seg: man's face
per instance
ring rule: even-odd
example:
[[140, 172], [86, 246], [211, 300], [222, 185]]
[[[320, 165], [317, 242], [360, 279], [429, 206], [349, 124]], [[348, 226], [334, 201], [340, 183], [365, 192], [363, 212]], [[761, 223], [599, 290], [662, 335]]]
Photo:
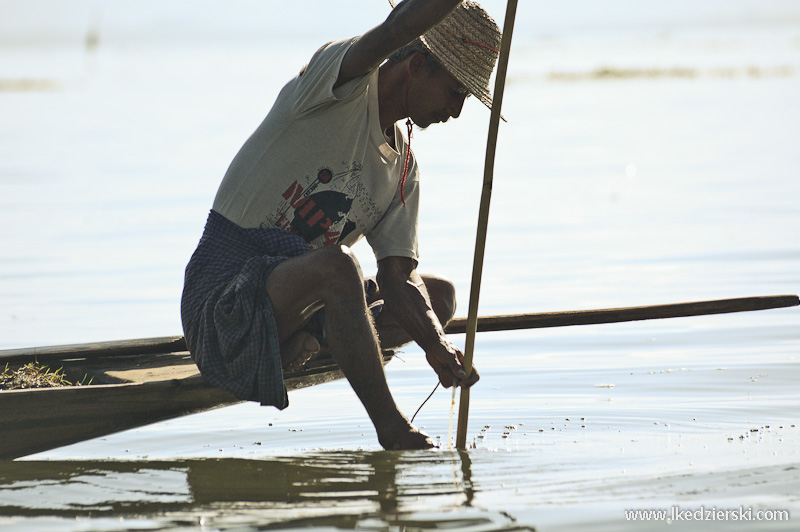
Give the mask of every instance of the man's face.
[[460, 82], [442, 67], [431, 69], [424, 67], [417, 78], [416, 88], [410, 96], [409, 108], [413, 122], [422, 129], [426, 128], [434, 123], [443, 123], [451, 118], [459, 118], [465, 99], [470, 95]]

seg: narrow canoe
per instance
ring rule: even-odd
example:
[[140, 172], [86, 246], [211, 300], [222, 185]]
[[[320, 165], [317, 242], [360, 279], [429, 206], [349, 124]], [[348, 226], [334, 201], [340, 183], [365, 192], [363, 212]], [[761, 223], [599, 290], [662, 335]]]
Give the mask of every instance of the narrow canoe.
[[[182, 336], [0, 351], [0, 368], [8, 364], [12, 368], [34, 361], [49, 365], [53, 370], [61, 368], [69, 381], [80, 381], [87, 375], [93, 383], [87, 386], [0, 391], [0, 459], [10, 459], [152, 423], [239, 402], [236, 398], [210, 385], [203, 379], [189, 356]], [[471, 326], [467, 318], [455, 318], [445, 327], [448, 334], [464, 333], [468, 327], [475, 326], [478, 331], [500, 331], [611, 323], [752, 311], [800, 306], [798, 295], [776, 295], [619, 308], [570, 311], [479, 317]], [[315, 385], [344, 377], [330, 358], [307, 363], [300, 371], [284, 375], [288, 391]], [[384, 363], [391, 359], [393, 352], [384, 351]]]
[[[236, 397], [209, 384], [201, 375], [185, 349], [182, 336], [163, 338], [0, 351], [0, 368], [15, 368], [35, 361], [61, 371], [70, 382], [91, 381], [90, 385], [8, 390], [0, 390], [0, 459], [11, 459], [149, 424], [240, 402]], [[329, 358], [311, 362], [299, 371], [285, 374], [285, 384], [289, 391], [340, 379], [344, 375]], [[392, 353], [384, 352], [384, 362], [392, 358]]]

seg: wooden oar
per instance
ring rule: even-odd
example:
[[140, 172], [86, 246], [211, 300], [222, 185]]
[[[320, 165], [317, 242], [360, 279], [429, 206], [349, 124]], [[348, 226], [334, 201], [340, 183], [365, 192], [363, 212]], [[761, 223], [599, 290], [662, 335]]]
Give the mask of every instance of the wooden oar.
[[[740, 298], [619, 308], [488, 316], [478, 318], [476, 332], [501, 331], [637, 321], [644, 320], [719, 314], [792, 307], [800, 305], [800, 300], [797, 295], [775, 295]], [[0, 363], [28, 362], [33, 355], [42, 362], [72, 358], [94, 358], [112, 356], [133, 356], [185, 352], [187, 347], [183, 336], [161, 337], [52, 346], [0, 350]], [[444, 329], [449, 334], [457, 334], [466, 332], [468, 318], [454, 318]]]
[[[494, 170], [494, 164], [506, 75], [517, 6], [517, 0], [508, 0], [502, 35], [489, 129], [485, 162], [483, 186], [479, 211], [469, 304], [463, 367], [468, 376], [471, 372], [478, 315], [478, 306], [488, 223], [488, 219]], [[469, 388], [461, 388], [456, 445], [457, 449], [465, 449], [469, 402]]]

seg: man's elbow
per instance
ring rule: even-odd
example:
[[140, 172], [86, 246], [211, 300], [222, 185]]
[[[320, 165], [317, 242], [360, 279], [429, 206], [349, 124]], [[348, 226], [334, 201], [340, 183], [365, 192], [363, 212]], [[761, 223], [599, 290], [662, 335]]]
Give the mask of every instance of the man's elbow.
[[379, 287], [384, 296], [388, 294], [396, 293], [401, 290], [408, 283], [413, 281], [415, 270], [413, 261], [399, 257], [390, 257], [380, 261], [376, 278]]

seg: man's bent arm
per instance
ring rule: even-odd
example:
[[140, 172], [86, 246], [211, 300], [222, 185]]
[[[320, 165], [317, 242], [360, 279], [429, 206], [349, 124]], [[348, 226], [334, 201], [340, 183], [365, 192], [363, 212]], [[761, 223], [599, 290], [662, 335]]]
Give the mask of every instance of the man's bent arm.
[[343, 59], [336, 85], [340, 85], [351, 79], [363, 75], [377, 67], [395, 51], [417, 38], [440, 22], [461, 3], [461, 0], [406, 0], [397, 5], [382, 24], [368, 31], [353, 44]]
[[424, 282], [415, 269], [416, 265], [413, 259], [402, 257], [388, 257], [378, 262], [377, 280], [384, 303], [384, 308], [425, 352], [427, 360], [437, 374], [441, 383], [446, 387], [452, 386], [454, 382], [467, 387], [478, 381], [479, 375], [475, 370], [466, 378], [462, 364], [464, 354], [446, 336], [442, 326], [432, 307]]

